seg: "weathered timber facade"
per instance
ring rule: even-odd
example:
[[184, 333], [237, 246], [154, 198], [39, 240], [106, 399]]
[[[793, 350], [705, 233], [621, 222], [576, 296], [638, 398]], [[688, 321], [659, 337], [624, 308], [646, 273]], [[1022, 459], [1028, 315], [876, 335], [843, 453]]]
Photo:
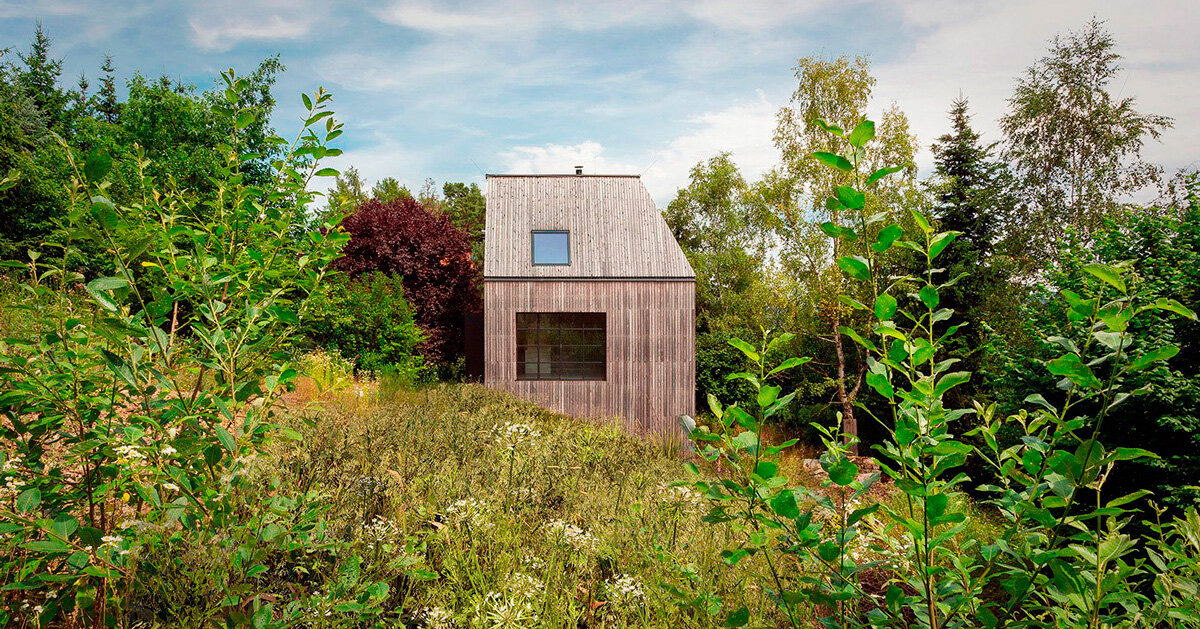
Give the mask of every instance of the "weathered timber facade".
[[[489, 175], [487, 183], [487, 223], [485, 233], [484, 330], [484, 384], [508, 392], [555, 410], [582, 417], [620, 420], [631, 432], [667, 434], [678, 431], [677, 416], [694, 414], [694, 273], [638, 176], [550, 175]], [[552, 234], [541, 244], [534, 234]]]

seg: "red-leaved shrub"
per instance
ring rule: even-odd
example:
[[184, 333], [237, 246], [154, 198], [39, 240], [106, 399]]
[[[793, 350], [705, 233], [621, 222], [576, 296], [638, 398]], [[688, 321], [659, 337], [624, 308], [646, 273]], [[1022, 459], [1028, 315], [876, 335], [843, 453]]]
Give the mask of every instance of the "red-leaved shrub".
[[415, 321], [428, 335], [420, 350], [428, 361], [447, 364], [463, 354], [464, 343], [464, 313], [482, 310], [480, 290], [481, 273], [472, 261], [470, 244], [466, 235], [444, 216], [431, 213], [412, 197], [405, 197], [385, 203], [373, 199], [364, 203], [341, 224], [352, 237], [335, 266], [352, 277], [376, 271], [402, 275], [405, 294], [416, 311]]

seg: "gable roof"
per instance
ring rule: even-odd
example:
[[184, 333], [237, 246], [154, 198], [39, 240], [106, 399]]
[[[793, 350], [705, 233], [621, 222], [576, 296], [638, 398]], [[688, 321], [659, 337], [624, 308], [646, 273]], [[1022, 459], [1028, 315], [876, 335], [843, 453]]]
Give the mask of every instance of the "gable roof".
[[[694, 279], [694, 272], [638, 175], [486, 175], [485, 279], [518, 278], [615, 278]], [[570, 265], [557, 266], [532, 265], [531, 232], [535, 230], [567, 230], [570, 234]]]

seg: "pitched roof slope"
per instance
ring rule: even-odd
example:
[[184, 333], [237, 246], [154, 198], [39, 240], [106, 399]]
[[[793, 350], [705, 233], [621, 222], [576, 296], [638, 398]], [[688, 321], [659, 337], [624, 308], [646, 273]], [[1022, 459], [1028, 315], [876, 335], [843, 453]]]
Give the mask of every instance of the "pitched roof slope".
[[[486, 278], [667, 278], [694, 279], [694, 272], [638, 175], [488, 175], [486, 189], [485, 263]], [[531, 232], [536, 230], [568, 230], [570, 234], [570, 266], [536, 266], [532, 264]]]

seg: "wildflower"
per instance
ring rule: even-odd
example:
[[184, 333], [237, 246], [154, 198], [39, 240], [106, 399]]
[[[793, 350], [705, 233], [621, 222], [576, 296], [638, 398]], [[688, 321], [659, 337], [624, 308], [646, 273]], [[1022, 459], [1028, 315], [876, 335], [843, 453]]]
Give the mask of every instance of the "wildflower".
[[176, 492], [180, 491], [180, 487], [172, 482], [167, 482], [162, 484], [162, 487], [170, 491]]
[[531, 601], [506, 597], [497, 592], [490, 592], [481, 603], [476, 602], [476, 615], [485, 617], [491, 627], [526, 627], [536, 625], [540, 619], [540, 615]]
[[662, 485], [659, 489], [658, 499], [662, 502], [672, 506], [693, 507], [697, 508], [703, 506], [705, 502], [704, 498], [700, 493], [689, 487], [683, 486], [678, 486]]
[[102, 543], [102, 547], [114, 547], [119, 544], [123, 541], [123, 537], [119, 536], [111, 535], [106, 535], [101, 538]]
[[21, 493], [26, 483], [22, 480], [11, 476], [0, 490], [0, 499], [8, 499], [16, 496]]
[[173, 439], [177, 436], [179, 429], [177, 426], [173, 426], [167, 429], [167, 433], [170, 438]]
[[399, 526], [387, 518], [380, 516], [376, 516], [368, 525], [364, 526], [361, 537], [366, 543], [367, 549], [374, 550], [386, 544], [394, 542], [400, 536], [401, 531]]
[[171, 456], [176, 455], [177, 451], [174, 447], [170, 445], [166, 445], [161, 448], [160, 451], [163, 456]]
[[524, 573], [517, 572], [511, 575], [505, 584], [508, 591], [516, 596], [527, 599], [533, 598], [542, 592], [545, 588], [544, 584], [537, 578]]
[[545, 563], [544, 559], [536, 555], [527, 555], [521, 559], [521, 563], [534, 572], [540, 573], [545, 571]]
[[506, 422], [502, 424], [497, 424], [494, 428], [496, 435], [496, 443], [500, 448], [512, 451], [520, 447], [536, 441], [542, 434], [530, 424], [511, 422]]
[[488, 517], [491, 510], [487, 503], [473, 498], [466, 498], [454, 502], [445, 509], [448, 519], [453, 523], [468, 526], [475, 531], [489, 531], [495, 526]]
[[439, 607], [425, 607], [418, 611], [417, 615], [424, 625], [430, 629], [446, 629], [452, 626], [452, 615], [447, 611]]
[[594, 552], [599, 545], [599, 540], [591, 534], [574, 525], [558, 520], [553, 520], [548, 523], [549, 536], [559, 542], [569, 546], [581, 553], [588, 554]]
[[626, 607], [636, 606], [645, 600], [646, 596], [640, 582], [634, 577], [630, 575], [617, 575], [606, 583], [606, 588], [613, 602]]

